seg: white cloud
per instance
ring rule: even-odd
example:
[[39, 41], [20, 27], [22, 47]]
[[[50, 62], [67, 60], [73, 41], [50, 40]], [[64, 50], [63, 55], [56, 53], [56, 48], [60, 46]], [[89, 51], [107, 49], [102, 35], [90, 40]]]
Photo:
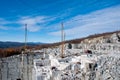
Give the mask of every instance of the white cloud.
[[41, 23], [45, 21], [43, 20], [47, 17], [41, 16], [38, 16], [34, 17], [22, 17], [19, 22], [23, 24], [28, 23], [28, 24], [32, 24]]
[[17, 30], [18, 28], [17, 26], [15, 29], [15, 27], [11, 25], [14, 24], [12, 25], [17, 24], [16, 21], [10, 21], [3, 18], [0, 18], [0, 29], [3, 30]]
[[[37, 25], [45, 22], [44, 18], [45, 19], [47, 17], [42, 16], [38, 16], [36, 17], [22, 17], [19, 21], [18, 19], [18, 23], [23, 25], [27, 24], [28, 26], [28, 30], [32, 32], [35, 32], [40, 30], [41, 28], [41, 26]], [[24, 28], [24, 26], [21, 27]]]
[[4, 24], [8, 24], [9, 22], [1, 18], [0, 19], [0, 29], [3, 30], [8, 30], [8, 27], [4, 26]]
[[2, 18], [0, 18], [0, 25], [2, 25], [10, 23], [10, 22], [5, 20]]
[[[0, 18], [0, 29], [3, 30], [17, 30], [24, 29], [24, 25], [27, 24], [28, 26], [28, 30], [31, 32], [35, 32], [40, 30], [41, 28], [42, 27], [38, 25], [47, 21], [46, 19], [45, 21], [46, 17], [42, 16], [38, 16], [34, 17], [24, 16], [26, 17], [21, 17], [21, 18], [15, 21], [11, 21], [3, 19], [4, 18]], [[19, 26], [12, 26], [10, 25], [14, 25], [15, 24]], [[7, 26], [6, 27], [6, 25], [7, 25]], [[15, 29], [15, 27], [16, 27], [16, 28]]]
[[4, 26], [0, 26], [0, 29], [4, 30], [8, 30], [8, 28]]
[[[74, 17], [69, 20], [64, 24], [66, 29], [65, 28], [65, 32], [67, 36], [67, 37], [72, 38], [77, 38], [87, 36], [92, 34], [105, 32], [110, 31], [120, 30], [120, 5], [118, 6], [112, 7], [101, 10], [96, 11], [85, 15], [79, 15]], [[50, 32], [49, 35], [58, 36], [62, 35], [61, 34], [60, 31], [56, 31], [54, 32]], [[74, 21], [75, 20], [77, 21]]]
[[0, 27], [1, 25], [0, 29], [5, 30], [19, 30], [24, 29], [26, 23], [27, 25], [28, 29], [27, 27], [28, 31], [33, 32], [39, 31], [40, 30], [44, 28], [42, 27], [46, 28], [43, 26], [47, 25], [44, 23], [47, 23], [51, 21], [52, 20], [56, 20], [52, 18], [47, 16], [40, 16], [32, 17], [28, 16], [24, 16], [22, 17], [12, 21], [6, 20], [2, 18], [0, 18]]

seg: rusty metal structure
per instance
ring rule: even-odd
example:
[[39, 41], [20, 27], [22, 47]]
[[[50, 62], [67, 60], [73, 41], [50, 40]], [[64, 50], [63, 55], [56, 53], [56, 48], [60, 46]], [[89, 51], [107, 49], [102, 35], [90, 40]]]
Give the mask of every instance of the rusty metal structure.
[[61, 41], [62, 45], [61, 50], [61, 56], [63, 59], [64, 55], [64, 36], [65, 38], [64, 34], [64, 30], [63, 21], [61, 24]]

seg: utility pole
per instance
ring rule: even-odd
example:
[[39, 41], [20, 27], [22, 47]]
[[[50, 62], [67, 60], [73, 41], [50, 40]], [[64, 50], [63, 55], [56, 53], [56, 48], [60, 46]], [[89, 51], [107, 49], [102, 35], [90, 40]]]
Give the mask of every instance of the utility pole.
[[25, 43], [24, 48], [24, 52], [22, 51], [21, 64], [21, 79], [24, 80], [23, 74], [24, 70], [23, 72], [24, 64], [24, 55], [22, 54], [26, 53], [27, 41], [27, 24], [25, 24]]
[[24, 54], [23, 56], [24, 52], [22, 51], [21, 63], [21, 80], [25, 80], [23, 78], [23, 74], [24, 62], [24, 56], [23, 58]]
[[26, 52], [27, 48], [27, 24], [25, 24], [25, 53], [27, 53], [27, 76], [27, 80], [29, 80], [29, 56], [28, 55], [30, 55]]
[[24, 48], [26, 51], [27, 45], [27, 24], [25, 24], [25, 44]]
[[61, 50], [61, 57], [64, 58], [64, 36], [65, 38], [64, 31], [64, 27], [62, 22], [61, 25], [61, 41], [62, 45]]

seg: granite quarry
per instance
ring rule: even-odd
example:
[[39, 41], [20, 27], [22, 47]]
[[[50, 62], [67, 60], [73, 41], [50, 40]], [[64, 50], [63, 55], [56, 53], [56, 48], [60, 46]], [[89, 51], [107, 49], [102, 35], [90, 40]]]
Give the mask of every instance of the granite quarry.
[[104, 35], [97, 37], [89, 39], [90, 38], [82, 40], [80, 43], [65, 43], [64, 48], [64, 58], [61, 58], [61, 45], [54, 47], [50, 48], [46, 48], [38, 50], [27, 50], [26, 53], [25, 52], [21, 52], [26, 54], [15, 55], [4, 58], [0, 58], [0, 80], [120, 80], [120, 32], [116, 33], [116, 32], [108, 35]]

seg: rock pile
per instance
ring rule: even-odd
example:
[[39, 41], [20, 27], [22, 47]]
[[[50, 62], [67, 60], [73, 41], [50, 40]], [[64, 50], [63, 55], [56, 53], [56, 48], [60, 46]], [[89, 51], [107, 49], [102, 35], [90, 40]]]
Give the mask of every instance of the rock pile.
[[[74, 43], [69, 44], [65, 44], [64, 57], [65, 58], [61, 58], [61, 45], [54, 48], [50, 48], [39, 50], [34, 50], [23, 55], [16, 55], [5, 58], [0, 58], [0, 80], [21, 80], [19, 79], [26, 80], [120, 80], [120, 44], [119, 35], [113, 34], [114, 35], [100, 37], [98, 38], [91, 39], [87, 39], [81, 42], [82, 43], [72, 44]], [[22, 60], [22, 56], [23, 58], [23, 63]], [[87, 53], [86, 51], [87, 49]]]
[[97, 74], [100, 74], [97, 76], [100, 76], [100, 79], [103, 80], [119, 80], [120, 78], [120, 55], [111, 54], [113, 55], [108, 54], [110, 55], [105, 56], [107, 55], [102, 56], [104, 55], [100, 56], [100, 59], [98, 61], [98, 69]]

